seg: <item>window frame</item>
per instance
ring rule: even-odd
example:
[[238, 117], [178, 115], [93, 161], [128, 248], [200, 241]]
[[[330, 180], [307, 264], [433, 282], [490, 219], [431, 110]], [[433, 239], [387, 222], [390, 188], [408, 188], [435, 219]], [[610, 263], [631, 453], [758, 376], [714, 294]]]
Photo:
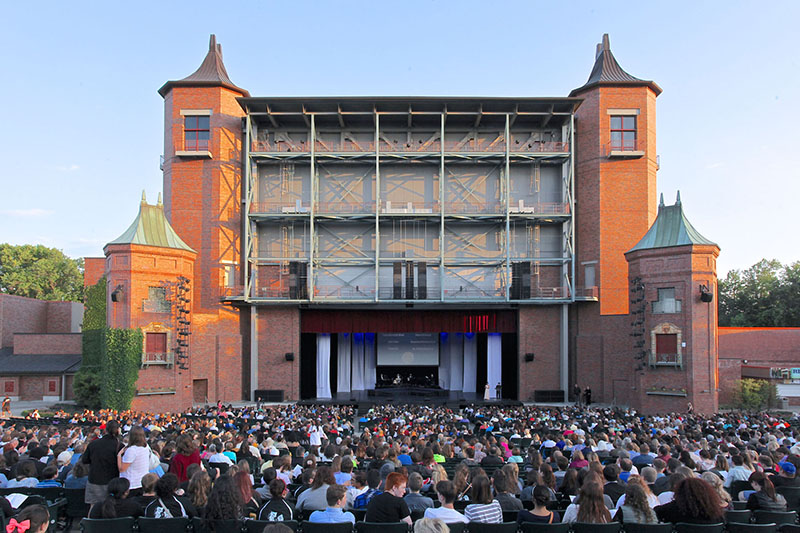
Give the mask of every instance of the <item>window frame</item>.
[[[611, 151], [636, 151], [638, 144], [638, 121], [636, 115], [622, 114], [612, 114], [610, 118], [609, 126]], [[632, 133], [633, 139], [628, 141], [624, 138], [626, 133]], [[633, 127], [626, 127], [626, 120], [633, 120]], [[613, 135], [618, 132], [620, 138], [616, 142]], [[614, 127], [615, 119], [619, 120], [619, 127]]]
[[[200, 114], [184, 115], [183, 133], [184, 151], [195, 152], [204, 152], [209, 150], [211, 140], [210, 115], [198, 115]], [[208, 139], [200, 139], [200, 134], [204, 132], [208, 135]], [[201, 119], [207, 121], [206, 127], [201, 127]], [[193, 133], [195, 138], [190, 140], [187, 135]], [[194, 121], [193, 127], [190, 127], [190, 121]]]

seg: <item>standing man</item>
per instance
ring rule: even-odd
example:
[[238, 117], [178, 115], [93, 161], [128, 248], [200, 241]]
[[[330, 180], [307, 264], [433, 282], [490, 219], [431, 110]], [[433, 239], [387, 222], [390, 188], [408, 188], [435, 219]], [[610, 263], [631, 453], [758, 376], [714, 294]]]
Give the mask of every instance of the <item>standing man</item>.
[[576, 406], [580, 406], [581, 404], [581, 396], [582, 392], [580, 386], [576, 383], [575, 382], [573, 389], [573, 395], [575, 399], [576, 405]]
[[591, 402], [591, 397], [592, 391], [591, 393], [591, 388], [587, 385], [584, 391], [584, 400], [586, 407], [590, 406]]
[[81, 457], [81, 461], [89, 466], [89, 473], [85, 496], [85, 502], [90, 505], [101, 504], [107, 497], [107, 486], [110, 480], [120, 476], [117, 461], [117, 455], [122, 446], [119, 440], [119, 423], [115, 420], [109, 420], [106, 424], [106, 432], [104, 436], [89, 443]]
[[2, 403], [2, 416], [4, 417], [8, 416], [9, 418], [11, 417], [10, 406], [11, 401], [8, 395], [5, 395], [5, 396]]

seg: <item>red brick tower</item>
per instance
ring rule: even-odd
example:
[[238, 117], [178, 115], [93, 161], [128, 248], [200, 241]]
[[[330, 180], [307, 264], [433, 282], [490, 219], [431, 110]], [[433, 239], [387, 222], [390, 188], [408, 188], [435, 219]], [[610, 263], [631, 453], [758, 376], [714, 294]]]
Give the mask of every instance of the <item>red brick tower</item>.
[[162, 410], [168, 405], [171, 409], [192, 405], [192, 374], [176, 365], [175, 357], [180, 319], [193, 320], [191, 313], [179, 317], [175, 312], [179, 304], [175, 297], [175, 288], [180, 277], [186, 278], [189, 291], [186, 297], [191, 302], [196, 252], [179, 237], [166, 219], [160, 196], [157, 205], [148, 205], [143, 194], [139, 213], [133, 223], [122, 235], [105, 246], [107, 284], [108, 282], [107, 325], [116, 328], [141, 328], [146, 338], [142, 352], [142, 366], [137, 383], [137, 394], [133, 402], [133, 409]]
[[718, 387], [717, 304], [713, 300], [717, 292], [716, 259], [719, 253], [719, 247], [696, 231], [684, 214], [679, 194], [673, 206], [659, 205], [658, 217], [645, 235], [627, 254], [631, 299], [630, 319], [633, 356], [619, 363], [635, 370], [631, 404], [648, 413], [685, 410], [690, 401], [698, 412], [712, 413], [718, 410]]
[[576, 287], [598, 287], [598, 302], [579, 303], [571, 308], [570, 385], [577, 383], [582, 387], [590, 386], [597, 401], [628, 403], [633, 386], [629, 373], [618, 374], [614, 369], [629, 356], [628, 320], [629, 290], [625, 254], [646, 232], [656, 216], [656, 98], [662, 91], [656, 83], [634, 77], [623, 70], [611, 52], [607, 33], [597, 47], [595, 63], [587, 82], [569, 94], [584, 99], [576, 114], [576, 173], [575, 177]]
[[231, 82], [223, 63], [221, 48], [212, 34], [207, 55], [198, 70], [184, 79], [168, 82], [158, 90], [165, 102], [164, 190], [166, 215], [175, 229], [198, 254], [195, 270], [192, 334], [192, 375], [195, 401], [205, 397], [212, 401], [238, 401], [243, 399], [242, 341], [239, 310], [221, 305], [220, 297], [225, 292], [241, 285], [241, 233], [242, 125], [243, 112], [236, 99], [250, 94]]
[[587, 82], [569, 94], [585, 98], [576, 114], [576, 234], [578, 287], [592, 283], [587, 278], [587, 267], [593, 274], [595, 285], [599, 287], [600, 315], [628, 313], [627, 267], [624, 255], [648, 229], [656, 216], [656, 97], [662, 92], [658, 84], [633, 77], [622, 69], [611, 51], [607, 33], [598, 45], [595, 65]]

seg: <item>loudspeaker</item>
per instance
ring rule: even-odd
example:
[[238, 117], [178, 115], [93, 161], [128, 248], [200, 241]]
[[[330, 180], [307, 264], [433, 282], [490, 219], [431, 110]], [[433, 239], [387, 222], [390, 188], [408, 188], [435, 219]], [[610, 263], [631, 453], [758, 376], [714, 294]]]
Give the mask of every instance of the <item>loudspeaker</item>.
[[294, 262], [290, 262], [288, 266], [289, 266], [289, 277], [288, 281], [289, 293], [289, 299], [298, 299], [298, 278], [297, 271], [298, 263]]
[[526, 353], [525, 356], [525, 362], [533, 362], [534, 360], [534, 353]]
[[413, 261], [406, 261], [406, 282], [405, 291], [406, 299], [414, 299], [414, 275], [413, 268], [414, 264]]
[[397, 261], [393, 263], [393, 299], [402, 299], [402, 263]]
[[121, 301], [121, 297], [119, 291], [116, 290], [111, 293], [111, 301], [113, 302], [117, 302]]
[[702, 291], [700, 295], [700, 300], [705, 303], [709, 303], [713, 301], [713, 294], [714, 293]]
[[515, 262], [511, 264], [512, 270], [512, 279], [510, 291], [510, 299], [529, 299], [531, 294], [531, 266], [530, 262]]
[[285, 353], [285, 360], [288, 361], [294, 361], [294, 353], [288, 352], [289, 353]]
[[427, 266], [426, 262], [417, 262], [417, 288], [418, 292], [417, 297], [419, 299], [427, 299]]
[[308, 284], [307, 275], [308, 267], [307, 263], [297, 263], [297, 290], [299, 299], [308, 299]]

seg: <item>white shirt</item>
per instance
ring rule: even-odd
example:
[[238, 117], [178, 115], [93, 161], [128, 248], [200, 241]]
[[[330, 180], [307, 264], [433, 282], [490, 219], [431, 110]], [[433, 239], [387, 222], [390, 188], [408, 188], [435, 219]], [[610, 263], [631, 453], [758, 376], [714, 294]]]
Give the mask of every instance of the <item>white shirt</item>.
[[467, 519], [464, 515], [453, 509], [442, 507], [437, 508], [427, 508], [424, 513], [424, 517], [433, 519], [438, 518], [447, 524], [448, 523], [467, 523]]
[[211, 463], [224, 463], [230, 466], [233, 464], [229, 457], [220, 452], [219, 452], [211, 456], [208, 460], [210, 464]]
[[122, 457], [122, 462], [130, 465], [125, 471], [120, 473], [120, 477], [130, 480], [130, 489], [136, 489], [141, 488], [141, 478], [149, 472], [149, 458], [150, 456], [148, 447], [135, 446], [131, 446], [127, 448]]

